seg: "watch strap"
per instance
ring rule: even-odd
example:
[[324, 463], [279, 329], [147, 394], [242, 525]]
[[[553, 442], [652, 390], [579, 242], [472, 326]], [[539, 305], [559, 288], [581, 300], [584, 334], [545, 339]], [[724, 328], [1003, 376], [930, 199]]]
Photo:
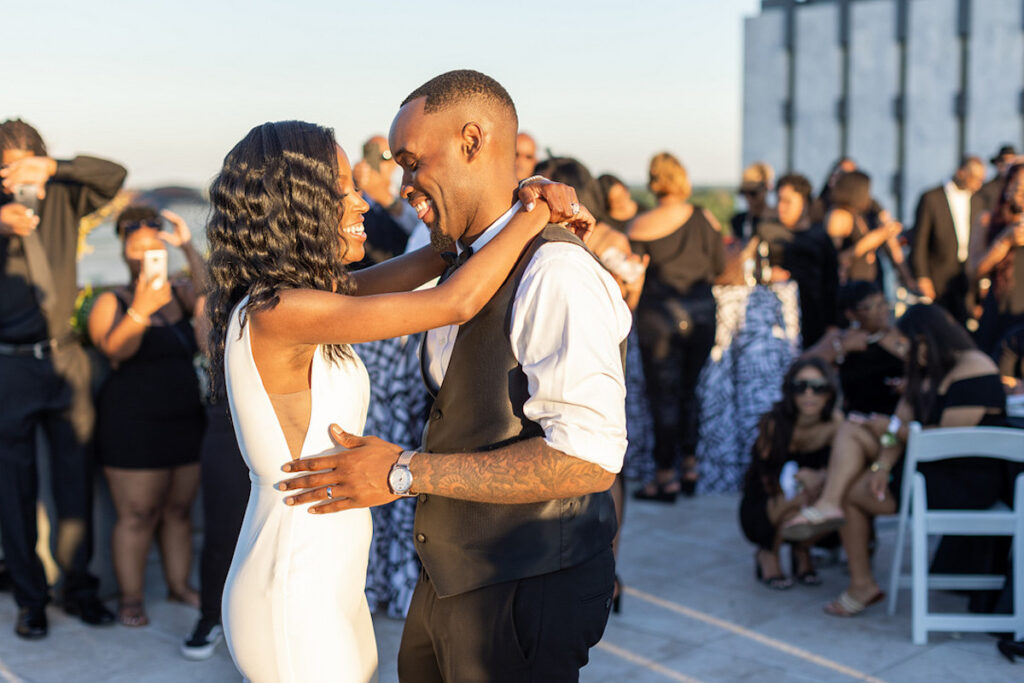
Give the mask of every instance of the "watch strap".
[[403, 450], [395, 464], [397, 466], [408, 467], [412, 459], [417, 453], [417, 451], [411, 450]]

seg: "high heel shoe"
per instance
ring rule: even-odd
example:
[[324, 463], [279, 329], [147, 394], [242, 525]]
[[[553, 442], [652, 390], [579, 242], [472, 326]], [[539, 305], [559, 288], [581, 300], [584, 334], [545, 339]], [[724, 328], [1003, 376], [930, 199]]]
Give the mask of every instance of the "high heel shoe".
[[633, 499], [643, 501], [651, 501], [674, 504], [679, 493], [679, 481], [670, 481], [666, 483], [659, 483], [647, 484], [633, 492]]
[[612, 612], [618, 615], [621, 611], [621, 599], [624, 586], [619, 576], [616, 573], [615, 580], [615, 588], [612, 600]]
[[756, 552], [754, 557], [755, 567], [755, 575], [756, 579], [770, 589], [779, 591], [791, 589], [794, 583], [790, 578], [783, 575], [779, 575], [770, 577], [765, 577], [759, 561], [758, 555]]
[[679, 481], [681, 494], [686, 497], [692, 497], [696, 494], [698, 479], [699, 477], [695, 459], [694, 461], [688, 464], [684, 464], [682, 468], [682, 475]]
[[1012, 663], [1014, 663], [1017, 656], [1024, 657], [1024, 641], [1013, 641], [1009, 639], [1004, 639], [997, 642], [997, 647], [1000, 653]]

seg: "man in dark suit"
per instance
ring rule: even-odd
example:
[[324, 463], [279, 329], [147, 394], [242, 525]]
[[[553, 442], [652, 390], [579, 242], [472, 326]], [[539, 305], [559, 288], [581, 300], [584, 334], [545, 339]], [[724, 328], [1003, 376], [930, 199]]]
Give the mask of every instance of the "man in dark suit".
[[1013, 145], [1003, 145], [995, 156], [989, 162], [997, 169], [994, 177], [983, 185], [978, 194], [981, 201], [983, 210], [990, 211], [994, 209], [999, 200], [1006, 177], [1007, 172], [1017, 159], [1017, 153]]
[[962, 162], [951, 180], [922, 194], [918, 202], [911, 253], [911, 259], [918, 286], [923, 295], [943, 306], [961, 323], [966, 323], [968, 287], [965, 269], [971, 232], [976, 216], [982, 212], [981, 199], [977, 194], [984, 180], [985, 168], [979, 157], [967, 157]]

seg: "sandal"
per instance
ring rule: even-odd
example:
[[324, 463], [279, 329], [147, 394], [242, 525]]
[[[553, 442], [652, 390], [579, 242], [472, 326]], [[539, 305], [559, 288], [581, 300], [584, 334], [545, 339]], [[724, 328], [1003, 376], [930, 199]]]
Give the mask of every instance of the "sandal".
[[866, 608], [879, 603], [885, 599], [885, 593], [879, 590], [874, 596], [865, 602], [861, 602], [851, 596], [847, 590], [843, 592], [838, 599], [824, 606], [824, 611], [828, 614], [839, 617], [851, 617], [863, 612]]
[[654, 482], [645, 485], [633, 493], [633, 499], [643, 501], [651, 501], [674, 504], [680, 492], [680, 484], [676, 479], [663, 484]]
[[118, 607], [118, 619], [123, 626], [130, 627], [142, 627], [149, 624], [149, 620], [145, 610], [142, 598], [141, 599], [121, 600]]
[[823, 582], [816, 570], [812, 568], [804, 572], [797, 574], [796, 580], [803, 585], [811, 587], [816, 586], [820, 586]]
[[695, 456], [690, 456], [684, 459], [680, 481], [680, 491], [684, 497], [692, 497], [696, 494], [698, 479], [699, 476]]
[[837, 530], [845, 524], [845, 518], [841, 515], [826, 515], [813, 506], [802, 508], [799, 514], [784, 524], [781, 533], [784, 540], [791, 542], [803, 542], [820, 535], [824, 535]]
[[755, 553], [755, 575], [756, 579], [770, 589], [778, 591], [788, 590], [794, 585], [790, 578], [780, 574], [775, 576], [765, 577], [759, 561], [757, 553]]
[[[801, 549], [797, 546], [793, 546], [794, 569], [796, 581], [805, 586], [817, 586], [822, 585], [823, 581], [818, 574], [813, 564], [809, 550]], [[801, 565], [807, 567], [802, 571], [798, 570]]]

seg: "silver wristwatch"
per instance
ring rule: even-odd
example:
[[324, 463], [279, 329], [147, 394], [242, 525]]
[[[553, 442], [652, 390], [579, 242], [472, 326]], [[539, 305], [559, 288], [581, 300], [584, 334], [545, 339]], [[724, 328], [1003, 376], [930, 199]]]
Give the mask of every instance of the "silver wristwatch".
[[391, 492], [396, 495], [407, 497], [414, 496], [410, 491], [413, 483], [413, 476], [409, 467], [409, 463], [417, 452], [410, 450], [403, 451], [398, 459], [391, 469], [388, 476], [388, 485]]

